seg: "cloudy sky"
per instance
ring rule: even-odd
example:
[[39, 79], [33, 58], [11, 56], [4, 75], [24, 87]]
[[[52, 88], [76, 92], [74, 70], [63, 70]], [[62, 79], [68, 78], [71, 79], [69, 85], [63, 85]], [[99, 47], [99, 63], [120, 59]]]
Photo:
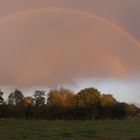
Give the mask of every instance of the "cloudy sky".
[[119, 101], [135, 102], [140, 103], [140, 27], [139, 29], [140, 21], [140, 0], [68, 0], [20, 0], [1, 0], [0, 5], [0, 82], [1, 88], [6, 91], [13, 88], [18, 87], [27, 93], [31, 93], [31, 89], [40, 87], [45, 89], [46, 87], [53, 88], [60, 86], [70, 87], [74, 90], [77, 91], [82, 88], [90, 86], [94, 86], [104, 93], [112, 93]]

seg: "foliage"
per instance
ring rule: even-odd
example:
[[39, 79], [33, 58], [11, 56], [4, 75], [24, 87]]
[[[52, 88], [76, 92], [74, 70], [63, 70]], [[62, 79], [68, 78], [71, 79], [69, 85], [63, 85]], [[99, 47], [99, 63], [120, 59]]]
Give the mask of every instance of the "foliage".
[[74, 93], [73, 92], [69, 90], [64, 88], [60, 88], [59, 90], [51, 90], [48, 94], [47, 106], [48, 108], [48, 117], [52, 119], [66, 119], [70, 117], [71, 116], [70, 111], [72, 107], [72, 102], [74, 95]]
[[20, 91], [16, 89], [15, 90], [15, 91], [11, 93], [8, 97], [8, 103], [14, 105], [20, 104], [23, 100], [24, 96], [21, 91]]
[[8, 102], [6, 103], [3, 98], [3, 93], [0, 89], [0, 117], [3, 118], [25, 118], [30, 119], [34, 118], [39, 119], [51, 119], [55, 120], [59, 119], [64, 120], [83, 120], [104, 119], [120, 119], [129, 118], [129, 119], [135, 116], [139, 113], [140, 113], [140, 109], [136, 107], [136, 106], [132, 104], [130, 105], [126, 103], [122, 103], [117, 101], [111, 94], [101, 94], [97, 89], [93, 88], [86, 88], [80, 91], [76, 94], [72, 91], [68, 89], [62, 88], [59, 89], [50, 90], [47, 95], [46, 93], [45, 95], [46, 91], [40, 90], [35, 90], [33, 97], [32, 96], [28, 96], [24, 97], [23, 93], [19, 90], [17, 89], [11, 93], [8, 97]]
[[85, 119], [94, 119], [98, 118], [100, 114], [101, 104], [101, 100], [100, 96], [101, 96], [100, 92], [96, 89], [92, 88], [87, 88], [83, 90], [82, 90], [76, 95], [74, 97], [73, 103], [76, 115], [76, 117], [78, 116], [77, 120], [78, 118]]
[[40, 106], [45, 104], [45, 92], [47, 91], [39, 90], [35, 90], [35, 92], [33, 96], [34, 96], [35, 104], [35, 105]]
[[3, 96], [4, 93], [0, 90], [0, 105], [3, 104], [4, 100], [2, 96]]

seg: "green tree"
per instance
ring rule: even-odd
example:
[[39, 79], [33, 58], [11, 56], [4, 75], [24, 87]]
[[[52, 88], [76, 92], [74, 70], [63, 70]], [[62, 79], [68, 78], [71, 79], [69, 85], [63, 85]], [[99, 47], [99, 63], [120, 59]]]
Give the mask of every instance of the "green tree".
[[4, 100], [2, 96], [3, 96], [4, 92], [1, 91], [1, 88], [0, 91], [0, 105], [4, 103]]
[[14, 105], [21, 104], [23, 100], [24, 96], [22, 92], [17, 89], [15, 89], [15, 91], [11, 93], [8, 97], [8, 103]]
[[45, 104], [46, 99], [45, 95], [46, 97], [45, 92], [47, 91], [39, 90], [35, 90], [35, 92], [33, 96], [34, 96], [35, 105], [40, 106]]

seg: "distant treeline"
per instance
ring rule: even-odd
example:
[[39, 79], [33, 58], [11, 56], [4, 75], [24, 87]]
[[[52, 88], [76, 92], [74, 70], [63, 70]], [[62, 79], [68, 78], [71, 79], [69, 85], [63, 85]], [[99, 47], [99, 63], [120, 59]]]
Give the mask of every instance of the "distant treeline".
[[72, 91], [68, 89], [63, 88], [59, 88], [61, 89], [50, 90], [47, 94], [46, 91], [41, 90], [37, 90], [35, 91], [33, 96], [30, 96], [24, 97], [23, 93], [17, 89], [9, 95], [7, 101], [4, 100], [3, 95], [4, 94], [0, 89], [0, 117], [3, 118], [14, 118], [37, 119], [43, 119], [54, 120], [58, 119], [69, 120], [83, 120], [104, 119], [118, 119], [131, 118], [136, 115], [140, 112], [140, 109], [136, 107], [136, 106], [132, 104], [130, 105], [126, 103], [119, 102], [110, 94], [101, 94], [97, 89], [93, 88], [88, 88], [84, 89], [77, 93], [77, 94]]

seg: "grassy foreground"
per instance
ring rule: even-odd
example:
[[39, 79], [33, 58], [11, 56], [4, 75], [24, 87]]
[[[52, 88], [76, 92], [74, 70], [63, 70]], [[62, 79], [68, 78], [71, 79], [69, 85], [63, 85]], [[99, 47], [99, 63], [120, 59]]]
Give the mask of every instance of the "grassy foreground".
[[36, 120], [0, 120], [0, 140], [66, 140], [64, 139], [73, 140], [140, 140], [140, 119], [136, 119], [132, 120], [120, 120], [92, 121], [56, 121]]

